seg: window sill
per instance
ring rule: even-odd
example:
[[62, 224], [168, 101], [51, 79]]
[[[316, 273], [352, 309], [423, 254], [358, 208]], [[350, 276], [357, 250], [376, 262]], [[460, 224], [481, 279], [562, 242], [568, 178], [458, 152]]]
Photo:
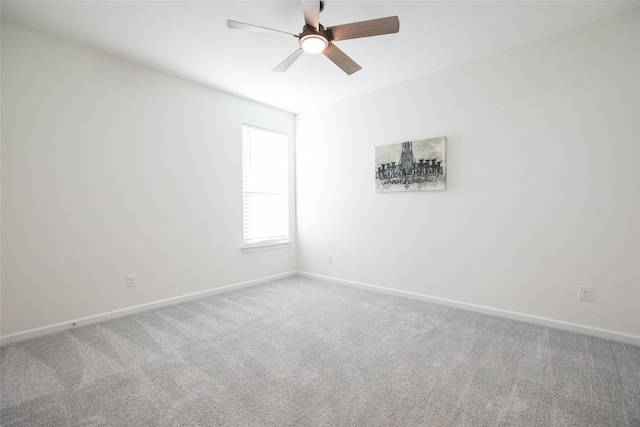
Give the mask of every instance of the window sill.
[[268, 243], [249, 246], [242, 246], [242, 253], [248, 253], [269, 250], [287, 248], [291, 246], [291, 241], [282, 241], [280, 242]]

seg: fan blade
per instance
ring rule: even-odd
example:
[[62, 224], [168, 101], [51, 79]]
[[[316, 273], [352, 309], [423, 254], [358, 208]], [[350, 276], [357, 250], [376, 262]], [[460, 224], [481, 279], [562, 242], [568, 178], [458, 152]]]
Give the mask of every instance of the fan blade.
[[320, 0], [302, 0], [302, 4], [303, 12], [306, 24], [310, 25], [317, 30], [319, 29], [320, 1]]
[[251, 24], [241, 22], [232, 20], [227, 20], [227, 24], [228, 28], [233, 29], [245, 30], [263, 32], [277, 32], [298, 37], [298, 35], [296, 34], [269, 28]]
[[333, 62], [347, 74], [350, 75], [361, 69], [361, 67], [342, 51], [338, 48], [332, 43], [329, 43], [329, 45], [322, 53]]
[[283, 61], [277, 66], [273, 69], [270, 71], [281, 72], [285, 72], [296, 60], [303, 52], [304, 51], [300, 48], [299, 48], [292, 54]]
[[327, 31], [330, 35], [330, 41], [336, 41], [373, 36], [395, 33], [399, 32], [399, 19], [396, 15], [391, 17], [382, 18], [359, 22], [340, 25], [328, 28]]

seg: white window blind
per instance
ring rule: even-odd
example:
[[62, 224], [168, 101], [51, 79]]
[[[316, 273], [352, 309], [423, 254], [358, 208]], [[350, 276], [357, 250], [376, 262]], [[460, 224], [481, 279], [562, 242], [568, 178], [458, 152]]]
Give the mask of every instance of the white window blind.
[[247, 125], [243, 125], [243, 236], [243, 247], [252, 247], [287, 242], [289, 238], [288, 155], [288, 136], [284, 134]]

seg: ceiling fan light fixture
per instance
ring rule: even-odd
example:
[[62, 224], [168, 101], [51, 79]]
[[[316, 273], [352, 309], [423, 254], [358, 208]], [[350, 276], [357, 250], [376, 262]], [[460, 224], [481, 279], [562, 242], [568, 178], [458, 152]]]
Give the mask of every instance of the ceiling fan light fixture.
[[307, 53], [313, 54], [317, 54], [323, 52], [327, 48], [329, 44], [328, 40], [324, 37], [318, 34], [310, 34], [304, 36], [300, 38], [300, 45], [303, 50]]
[[359, 65], [337, 47], [333, 42], [396, 33], [400, 30], [398, 16], [393, 16], [339, 25], [326, 28], [319, 22], [319, 15], [324, 6], [324, 0], [301, 0], [304, 18], [304, 25], [300, 34], [296, 34], [261, 26], [231, 20], [227, 20], [227, 27], [234, 29], [275, 32], [286, 34], [297, 38], [300, 48], [271, 70], [275, 72], [284, 72], [304, 53], [317, 54], [321, 53], [348, 75], [352, 74], [361, 69]]

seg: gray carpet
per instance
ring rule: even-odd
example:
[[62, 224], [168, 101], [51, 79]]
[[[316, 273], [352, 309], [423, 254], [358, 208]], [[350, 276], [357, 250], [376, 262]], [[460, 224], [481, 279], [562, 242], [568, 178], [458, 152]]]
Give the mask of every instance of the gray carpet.
[[348, 425], [378, 426], [640, 426], [640, 347], [328, 283], [294, 277], [12, 344], [1, 348], [1, 426], [244, 426], [261, 425], [282, 426]]

